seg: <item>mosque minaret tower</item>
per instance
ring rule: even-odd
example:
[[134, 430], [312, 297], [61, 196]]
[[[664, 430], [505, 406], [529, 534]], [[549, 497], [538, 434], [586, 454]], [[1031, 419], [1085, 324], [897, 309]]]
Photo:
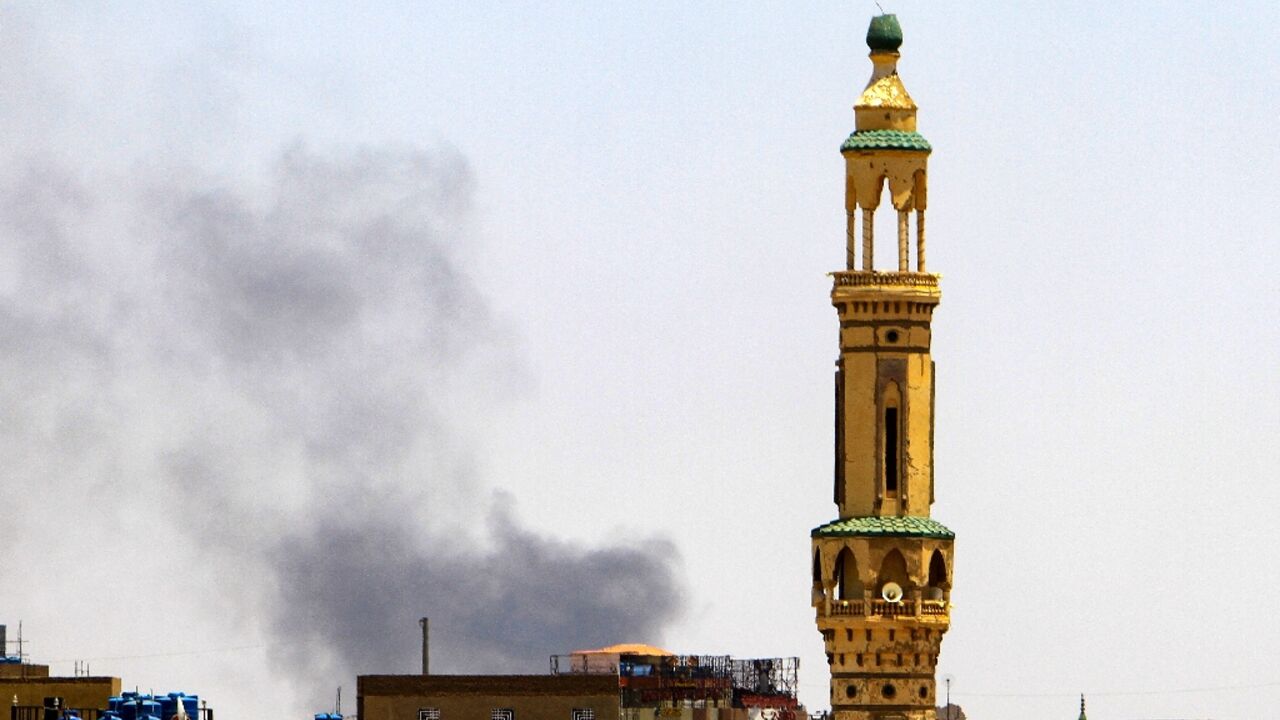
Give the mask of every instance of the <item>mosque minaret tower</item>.
[[[839, 353], [835, 371], [834, 499], [839, 518], [812, 530], [812, 601], [831, 671], [830, 700], [836, 720], [936, 720], [936, 667], [943, 636], [949, 626], [954, 533], [929, 516], [934, 497], [934, 362], [931, 357], [931, 321], [940, 299], [939, 277], [926, 271], [927, 163], [932, 147], [917, 131], [917, 107], [896, 72], [903, 32], [894, 14], [873, 17], [867, 36], [873, 75], [855, 105], [855, 130], [843, 143], [847, 229], [846, 269], [833, 273], [832, 302], [839, 316]], [[882, 252], [896, 255], [896, 263], [880, 261], [890, 269], [876, 270], [876, 215], [892, 214], [896, 231]]]

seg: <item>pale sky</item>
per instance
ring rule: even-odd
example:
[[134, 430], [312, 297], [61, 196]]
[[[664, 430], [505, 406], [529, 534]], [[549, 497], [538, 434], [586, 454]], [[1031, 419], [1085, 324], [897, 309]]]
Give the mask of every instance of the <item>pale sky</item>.
[[[433, 607], [402, 607], [385, 585], [422, 568], [449, 578], [432, 599], [490, 592], [491, 608], [522, 607], [519, 617], [441, 626], [433, 670], [470, 671], [577, 648], [522, 646], [508, 655], [494, 647], [606, 579], [599, 618], [624, 618], [586, 634], [689, 652], [801, 657], [801, 698], [813, 710], [826, 707], [827, 670], [809, 602], [809, 529], [831, 519], [831, 381], [837, 326], [825, 275], [844, 263], [841, 142], [854, 127], [851, 106], [871, 73], [863, 38], [875, 3], [217, 3], [215, 8], [141, 0], [108, 10], [95, 3], [18, 2], [0, 7], [0, 259], [5, 555], [0, 565], [0, 623], [23, 620], [33, 658], [69, 675], [76, 658], [133, 686], [201, 692], [223, 718], [308, 713], [339, 684], [354, 710], [354, 672], [415, 672], [416, 618]], [[1279, 591], [1280, 298], [1275, 277], [1280, 186], [1280, 9], [1273, 3], [882, 3], [904, 26], [900, 71], [930, 143], [929, 262], [944, 278], [932, 345], [938, 373], [936, 518], [957, 532], [953, 621], [938, 668], [971, 719], [1074, 718], [1084, 691], [1092, 719], [1260, 718], [1280, 706], [1280, 624], [1266, 610]], [[282, 621], [310, 567], [290, 560], [293, 544], [359, 533], [347, 513], [378, 523], [378, 546], [415, 549], [378, 572], [335, 562], [346, 611], [376, 615], [404, 634], [401, 654], [318, 661], [312, 614]], [[474, 570], [505, 575], [499, 592], [465, 577]], [[325, 557], [366, 555], [326, 541], [311, 546]], [[520, 598], [523, 571], [541, 577], [536, 599]]]

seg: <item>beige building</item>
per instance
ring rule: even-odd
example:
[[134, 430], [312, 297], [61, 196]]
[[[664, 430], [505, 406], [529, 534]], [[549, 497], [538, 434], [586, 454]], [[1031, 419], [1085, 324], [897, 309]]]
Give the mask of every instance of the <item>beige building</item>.
[[[847, 225], [846, 269], [834, 272], [831, 299], [840, 320], [839, 353], [835, 371], [835, 430], [834, 499], [839, 517], [812, 531], [812, 600], [831, 671], [830, 699], [836, 720], [936, 720], [935, 671], [943, 635], [948, 628], [954, 533], [929, 516], [934, 497], [934, 363], [931, 357], [931, 321], [940, 299], [939, 277], [926, 271], [927, 162], [932, 147], [917, 131], [917, 108], [897, 72], [902, 33], [895, 15], [874, 17], [867, 35], [873, 74], [855, 106], [855, 130], [843, 144]], [[876, 269], [876, 213], [893, 213], [895, 232], [888, 247], [897, 254], [886, 270]]]
[[46, 698], [61, 698], [61, 707], [81, 710], [81, 717], [89, 718], [107, 710], [109, 698], [120, 695], [121, 689], [121, 679], [113, 677], [62, 677], [50, 676], [48, 666], [23, 663], [0, 663], [0, 697], [10, 708], [9, 713], [13, 720], [33, 720], [42, 716]]

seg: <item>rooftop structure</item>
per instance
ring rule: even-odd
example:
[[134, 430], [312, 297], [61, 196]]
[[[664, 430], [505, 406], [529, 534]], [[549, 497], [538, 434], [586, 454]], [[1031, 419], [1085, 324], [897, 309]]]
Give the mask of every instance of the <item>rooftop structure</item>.
[[358, 677], [357, 692], [358, 715], [363, 719], [390, 720], [414, 715], [423, 720], [468, 720], [489, 714], [490, 720], [653, 720], [657, 717], [690, 720], [748, 720], [755, 718], [790, 720], [805, 713], [796, 698], [798, 658], [736, 659], [726, 655], [678, 655], [656, 647], [641, 645], [618, 645], [551, 656], [548, 675], [367, 675]]

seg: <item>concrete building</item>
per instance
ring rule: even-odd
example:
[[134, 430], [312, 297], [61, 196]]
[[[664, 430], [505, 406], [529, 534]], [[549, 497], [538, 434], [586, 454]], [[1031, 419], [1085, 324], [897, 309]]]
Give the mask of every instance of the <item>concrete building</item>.
[[80, 675], [69, 677], [51, 676], [49, 666], [29, 663], [22, 651], [22, 640], [11, 643], [17, 647], [17, 654], [9, 654], [6, 626], [0, 624], [0, 698], [9, 706], [9, 720], [55, 720], [59, 718], [79, 720], [169, 720], [176, 717], [180, 720], [213, 720], [213, 712], [195, 695], [177, 692], [158, 695], [122, 691], [122, 680], [116, 677]]
[[79, 710], [82, 718], [96, 717], [107, 710], [109, 699], [121, 693], [121, 678], [103, 676], [59, 677], [50, 675], [48, 666], [25, 663], [14, 657], [15, 662], [6, 657], [4, 662], [0, 662], [0, 696], [8, 706], [11, 720], [36, 720], [44, 717], [44, 708], [54, 704], [53, 699], [57, 699], [55, 707]]
[[[121, 682], [119, 678], [103, 676], [96, 677], [86, 676], [64, 677], [51, 676], [49, 666], [27, 662], [22, 652], [21, 631], [17, 641], [9, 641], [6, 625], [0, 625], [0, 697], [9, 708], [10, 720], [36, 720], [44, 717], [46, 706], [82, 710], [81, 716], [87, 718], [107, 709], [109, 699], [121, 693]], [[16, 654], [8, 654], [11, 643], [16, 649]]]
[[[917, 131], [917, 108], [896, 71], [903, 33], [894, 15], [874, 17], [866, 36], [873, 68], [871, 78], [855, 106], [855, 130], [844, 142], [847, 227], [846, 268], [833, 274], [831, 299], [840, 320], [839, 353], [835, 371], [835, 427], [834, 498], [839, 517], [812, 531], [812, 600], [831, 672], [830, 697], [835, 720], [936, 720], [935, 671], [943, 635], [948, 628], [954, 533], [929, 516], [934, 497], [934, 363], [930, 355], [932, 315], [940, 300], [939, 277], [926, 271], [925, 221], [929, 143]], [[875, 218], [883, 197], [896, 220], [896, 259], [885, 272], [875, 268]]]
[[576, 720], [796, 720], [806, 714], [796, 699], [798, 661], [794, 658], [735, 659], [728, 656], [678, 655], [645, 645], [620, 645], [552, 657], [549, 675], [364, 675], [357, 679], [357, 714], [363, 720]]
[[460, 676], [434, 675], [376, 675], [360, 676], [357, 681], [357, 714], [359, 718], [374, 718], [388, 720], [619, 720], [618, 686], [615, 678], [605, 675], [482, 675]]

